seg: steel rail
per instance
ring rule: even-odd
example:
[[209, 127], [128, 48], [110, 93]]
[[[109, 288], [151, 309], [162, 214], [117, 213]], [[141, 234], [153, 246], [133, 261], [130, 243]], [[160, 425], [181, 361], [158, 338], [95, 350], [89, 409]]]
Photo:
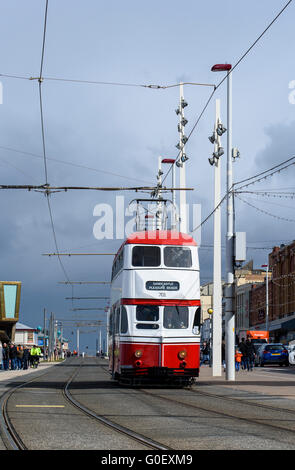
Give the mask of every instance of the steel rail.
[[105, 416], [98, 415], [93, 411], [83, 405], [73, 397], [69, 391], [70, 384], [75, 378], [78, 374], [81, 367], [83, 363], [81, 363], [80, 366], [69, 379], [63, 390], [65, 396], [71, 404], [89, 416], [97, 420], [101, 423], [113, 429], [122, 434], [126, 435], [131, 438], [153, 449], [160, 450], [174, 450], [170, 447], [168, 447], [143, 435], [133, 431], [110, 420], [104, 417]]

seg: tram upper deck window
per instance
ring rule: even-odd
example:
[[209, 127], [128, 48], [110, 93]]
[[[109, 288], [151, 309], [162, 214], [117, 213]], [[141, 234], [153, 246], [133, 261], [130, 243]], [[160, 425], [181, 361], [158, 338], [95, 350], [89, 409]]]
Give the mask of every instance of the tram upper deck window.
[[164, 328], [171, 329], [177, 329], [188, 328], [188, 307], [180, 306], [167, 306], [169, 307], [164, 307], [164, 319], [163, 324]]
[[146, 266], [151, 267], [160, 266], [161, 259], [160, 252], [160, 247], [156, 246], [134, 246], [132, 252], [132, 265], [135, 266]]
[[169, 246], [164, 248], [164, 262], [165, 266], [170, 267], [187, 267], [187, 268], [192, 266], [192, 262], [191, 249], [188, 247], [181, 247]]

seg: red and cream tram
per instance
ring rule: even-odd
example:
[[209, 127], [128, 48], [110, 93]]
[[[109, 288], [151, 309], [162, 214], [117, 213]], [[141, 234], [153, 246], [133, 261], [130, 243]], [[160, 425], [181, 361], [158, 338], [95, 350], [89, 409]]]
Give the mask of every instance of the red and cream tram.
[[108, 321], [109, 368], [113, 378], [122, 382], [133, 383], [140, 383], [144, 381], [158, 381], [187, 384], [199, 375], [200, 349], [200, 297], [198, 248], [193, 238], [178, 231], [151, 231], [135, 232], [124, 241], [114, 259], [112, 271], [111, 300]]

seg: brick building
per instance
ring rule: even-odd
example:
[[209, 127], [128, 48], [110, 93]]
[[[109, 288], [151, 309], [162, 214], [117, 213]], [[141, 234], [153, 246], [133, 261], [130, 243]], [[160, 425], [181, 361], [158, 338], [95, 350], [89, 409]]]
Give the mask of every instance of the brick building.
[[[273, 250], [269, 255], [269, 269], [272, 273], [272, 277], [269, 283], [269, 323], [270, 339], [273, 341], [279, 341], [286, 342], [295, 339], [295, 240], [291, 244], [273, 248]], [[253, 289], [251, 296], [250, 323], [251, 327], [262, 330], [266, 328], [266, 283]]]

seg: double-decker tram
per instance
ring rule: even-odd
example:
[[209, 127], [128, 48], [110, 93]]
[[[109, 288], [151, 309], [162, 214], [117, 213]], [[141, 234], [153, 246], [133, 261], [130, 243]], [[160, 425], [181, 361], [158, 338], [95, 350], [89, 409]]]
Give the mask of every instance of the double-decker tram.
[[123, 383], [164, 382], [188, 385], [199, 375], [200, 353], [200, 297], [198, 247], [193, 238], [188, 235], [175, 231], [154, 230], [134, 233], [124, 241], [114, 259], [112, 270], [111, 301], [108, 317], [109, 368], [113, 378]]

